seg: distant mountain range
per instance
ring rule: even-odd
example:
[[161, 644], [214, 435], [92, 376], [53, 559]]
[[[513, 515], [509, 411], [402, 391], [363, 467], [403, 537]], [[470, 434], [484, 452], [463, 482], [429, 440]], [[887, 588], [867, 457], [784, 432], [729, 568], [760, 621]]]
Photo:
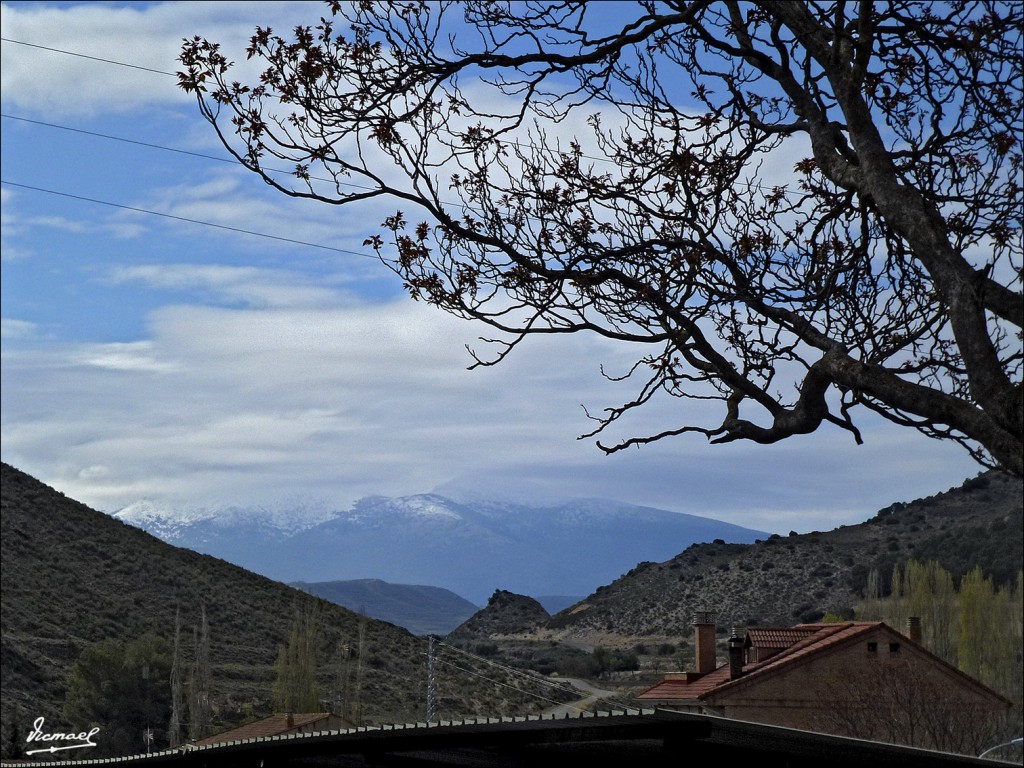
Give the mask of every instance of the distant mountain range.
[[310, 583], [294, 582], [292, 586], [349, 609], [402, 627], [417, 635], [446, 635], [477, 612], [478, 607], [449, 590], [428, 586], [393, 584], [377, 579], [354, 580]]
[[[368, 618], [217, 559], [174, 546], [79, 503], [4, 462], [0, 479], [0, 595], [2, 626], [0, 649], [0, 728], [5, 744], [13, 732], [27, 733], [35, 717], [43, 717], [57, 731], [71, 731], [61, 712], [70, 673], [82, 650], [99, 641], [131, 642], [150, 632], [170, 641], [180, 618], [185, 659], [190, 665], [194, 649], [194, 630], [204, 614], [209, 626], [211, 679], [209, 692], [216, 728], [235, 726], [240, 720], [270, 713], [275, 660], [295, 621], [309, 606], [319, 606], [321, 638], [318, 666], [323, 705], [354, 721], [373, 724], [417, 721], [425, 718], [426, 641], [390, 624]], [[485, 683], [480, 676], [453, 668], [438, 676], [438, 700], [445, 718], [535, 714], [550, 703], [515, 690], [517, 681], [499, 670], [487, 673], [501, 684]]]
[[712, 519], [605, 500], [585, 499], [547, 506], [492, 502], [461, 503], [439, 495], [428, 494], [397, 498], [371, 497], [360, 500], [347, 510], [332, 512], [321, 509], [303, 509], [294, 514], [238, 509], [186, 514], [138, 503], [113, 515], [119, 520], [142, 528], [167, 542], [215, 556], [279, 581], [308, 583], [376, 579], [398, 584], [425, 584], [449, 590], [478, 605], [483, 605], [497, 588], [528, 595], [586, 595], [644, 561], [667, 559], [697, 542], [749, 543], [768, 534]]

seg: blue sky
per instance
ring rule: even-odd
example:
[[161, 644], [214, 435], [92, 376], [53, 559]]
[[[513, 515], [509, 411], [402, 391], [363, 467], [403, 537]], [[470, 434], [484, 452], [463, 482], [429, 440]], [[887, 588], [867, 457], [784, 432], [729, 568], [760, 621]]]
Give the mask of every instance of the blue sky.
[[[980, 471], [963, 451], [869, 417], [862, 424], [866, 446], [834, 427], [775, 446], [708, 446], [701, 437], [682, 438], [607, 457], [592, 442], [575, 439], [591, 428], [583, 412], [617, 404], [632, 392], [601, 377], [600, 366], [624, 371], [631, 352], [587, 336], [528, 340], [504, 365], [471, 372], [465, 348], [483, 331], [405, 298], [399, 281], [360, 244], [389, 211], [381, 204], [341, 210], [285, 199], [231, 163], [172, 74], [182, 38], [200, 35], [221, 42], [228, 56], [243, 63], [245, 44], [257, 24], [284, 30], [324, 13], [320, 3], [29, 3], [2, 5], [2, 459], [86, 503], [109, 512], [142, 500], [170, 509], [326, 504], [344, 506], [363, 496], [442, 492], [502, 498], [604, 497], [707, 516], [776, 532], [822, 530], [865, 519], [882, 506], [945, 490]], [[685, 403], [656, 403], [628, 427], [644, 433], [680, 423]]]

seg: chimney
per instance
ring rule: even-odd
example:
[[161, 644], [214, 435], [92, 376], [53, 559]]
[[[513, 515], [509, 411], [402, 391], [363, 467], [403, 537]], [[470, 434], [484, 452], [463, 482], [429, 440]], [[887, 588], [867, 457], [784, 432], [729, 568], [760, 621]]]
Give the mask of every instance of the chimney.
[[733, 628], [731, 636], [728, 641], [729, 661], [730, 674], [728, 679], [733, 680], [738, 679], [742, 674], [743, 660], [743, 639], [739, 636], [736, 628]]
[[693, 622], [695, 629], [695, 658], [696, 674], [701, 675], [707, 674], [715, 670], [717, 664], [715, 643], [716, 621], [716, 615], [712, 612], [695, 612]]
[[294, 717], [293, 713], [289, 712], [285, 716], [286, 723], [286, 727], [290, 729], [294, 727], [295, 723], [294, 721]]
[[913, 616], [908, 618], [907, 622], [905, 635], [913, 642], [920, 644], [922, 643], [922, 631], [921, 618], [919, 617]]

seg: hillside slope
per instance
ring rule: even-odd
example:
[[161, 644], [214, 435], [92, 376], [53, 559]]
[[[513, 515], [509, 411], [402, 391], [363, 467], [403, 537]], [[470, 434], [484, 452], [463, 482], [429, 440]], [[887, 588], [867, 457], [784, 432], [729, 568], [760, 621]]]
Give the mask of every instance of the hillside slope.
[[[426, 642], [397, 627], [355, 613], [217, 559], [168, 545], [148, 534], [68, 498], [13, 467], [3, 463], [0, 506], [2, 634], [0, 681], [4, 735], [16, 711], [22, 734], [39, 715], [56, 724], [64, 722], [61, 711], [70, 669], [85, 646], [106, 639], [131, 641], [150, 631], [170, 639], [179, 608], [184, 636], [189, 639], [204, 607], [208, 619], [212, 676], [211, 698], [218, 726], [233, 724], [245, 715], [268, 713], [278, 646], [286, 641], [294, 618], [309, 602], [319, 603], [323, 628], [320, 655], [320, 685], [329, 707], [348, 715], [356, 703], [364, 722], [407, 722], [423, 718], [425, 710]], [[503, 685], [482, 683], [479, 677], [453, 672], [438, 677], [440, 716], [455, 717], [535, 712], [541, 706]], [[350, 648], [348, 661], [338, 659], [341, 646]], [[349, 700], [337, 699], [342, 690], [349, 692]]]
[[819, 619], [825, 611], [849, 616], [854, 605], [861, 599], [870, 569], [877, 568], [886, 581], [894, 563], [909, 559], [936, 560], [956, 577], [978, 565], [999, 584], [1013, 582], [1024, 561], [1023, 497], [1021, 479], [990, 471], [944, 493], [907, 503], [894, 503], [866, 522], [829, 531], [783, 537], [773, 536], [753, 544], [695, 544], [667, 561], [642, 563], [622, 577], [553, 617], [548, 626], [551, 637], [598, 643], [624, 638], [688, 638], [694, 611], [715, 610], [721, 627], [753, 625], [786, 625]]

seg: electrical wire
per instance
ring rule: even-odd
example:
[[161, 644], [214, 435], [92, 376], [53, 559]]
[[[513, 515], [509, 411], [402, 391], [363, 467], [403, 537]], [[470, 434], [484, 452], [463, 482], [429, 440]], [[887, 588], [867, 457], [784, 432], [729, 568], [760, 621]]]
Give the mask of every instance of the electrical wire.
[[504, 682], [490, 678], [466, 668], [460, 666], [452, 662], [441, 659], [435, 657], [435, 662], [450, 667], [454, 668], [466, 674], [479, 678], [496, 685], [513, 689], [525, 695], [539, 699], [558, 706], [567, 706], [578, 711], [584, 711], [581, 708], [571, 704], [566, 704], [522, 689]]
[[[154, 211], [30, 185], [3, 180], [4, 184], [34, 191], [132, 211], [267, 239], [372, 259], [378, 258], [371, 254], [288, 238]], [[235, 159], [215, 156], [117, 136], [26, 118], [4, 113], [2, 117], [23, 122], [153, 149], [171, 152], [213, 161], [235, 164]], [[104, 57], [100, 57], [4, 37], [0, 37], [5, 42], [147, 72], [176, 77], [176, 73], [168, 72]], [[358, 189], [373, 189], [368, 186], [317, 177], [310, 177], [320, 181], [335, 182]], [[268, 173], [290, 174], [289, 172], [278, 169], [262, 169]], [[582, 155], [588, 159], [610, 161], [609, 159]], [[748, 187], [752, 188], [759, 185], [748, 183]]]
[[232, 158], [222, 157], [175, 148], [153, 143], [140, 141], [114, 135], [101, 133], [14, 115], [7, 113], [0, 113], [0, 117], [8, 119], [41, 126], [140, 146], [155, 149], [187, 155], [203, 159], [237, 165], [237, 161]]
[[[87, 59], [95, 61], [153, 73], [177, 77], [177, 73], [168, 72], [106, 58], [93, 56], [67, 50], [25, 42], [4, 37], [0, 37], [2, 41], [53, 52]], [[745, 186], [749, 189], [756, 189], [762, 192], [765, 188], [762, 184], [749, 181], [746, 182], [738, 182], [738, 186]], [[595, 161], [613, 163], [614, 161], [607, 157], [601, 157], [589, 155], [581, 153], [580, 157], [586, 159]], [[776, 189], [781, 189], [784, 196], [786, 196], [792, 192], [785, 184]], [[517, 148], [522, 148], [525, 146], [521, 143], [512, 141], [507, 143]], [[288, 173], [284, 171], [278, 171], [270, 169], [263, 169], [276, 173]], [[370, 188], [352, 184], [345, 185], [360, 188]], [[230, 162], [234, 162], [223, 158], [210, 158]], [[131, 142], [134, 143], [145, 144], [142, 142]], [[124, 141], [130, 141], [132, 140], [118, 139]], [[158, 148], [167, 149], [164, 146]], [[325, 179], [317, 179], [319, 180], [328, 181]], [[55, 127], [64, 127], [62, 126], [52, 126]], [[89, 132], [82, 131], [84, 134]], [[107, 138], [116, 138], [114, 137], [104, 137]]]
[[538, 678], [535, 674], [523, 671], [487, 658], [473, 654], [465, 650], [449, 644], [435, 638], [435, 644], [456, 651], [476, 660], [496, 667], [504, 671], [509, 674], [518, 675], [529, 678], [533, 682], [541, 683], [561, 692], [570, 693], [576, 693], [576, 689], [564, 686], [554, 682], [542, 678]]
[[0, 37], [1, 41], [67, 55], [105, 63], [173, 77], [177, 78], [177, 73], [163, 71], [151, 68], [110, 59], [88, 55], [63, 49], [56, 48], [30, 43], [5, 37]]
[[[435, 644], [454, 650], [481, 662], [498, 668], [509, 674], [522, 676], [534, 683], [545, 685], [558, 692], [577, 694], [577, 689], [563, 686], [558, 683], [538, 677], [532, 673], [526, 672], [474, 654], [435, 638]], [[601, 699], [628, 709], [636, 707], [613, 696]]]
[[310, 242], [253, 231], [155, 211], [147, 209], [115, 203], [98, 199], [0, 179], [1, 184], [102, 205], [165, 218], [278, 241], [372, 259], [377, 259], [374, 255]]
[[[185, 150], [149, 142], [145, 142], [109, 134], [101, 133], [54, 123], [31, 119], [6, 113], [0, 113], [0, 117], [13, 120], [46, 127], [139, 146], [225, 163], [235, 166], [239, 165], [236, 159]], [[371, 190], [375, 187], [310, 175], [309, 179], [365, 190]], [[280, 169], [261, 167], [261, 170], [271, 174], [293, 175], [293, 172]]]

